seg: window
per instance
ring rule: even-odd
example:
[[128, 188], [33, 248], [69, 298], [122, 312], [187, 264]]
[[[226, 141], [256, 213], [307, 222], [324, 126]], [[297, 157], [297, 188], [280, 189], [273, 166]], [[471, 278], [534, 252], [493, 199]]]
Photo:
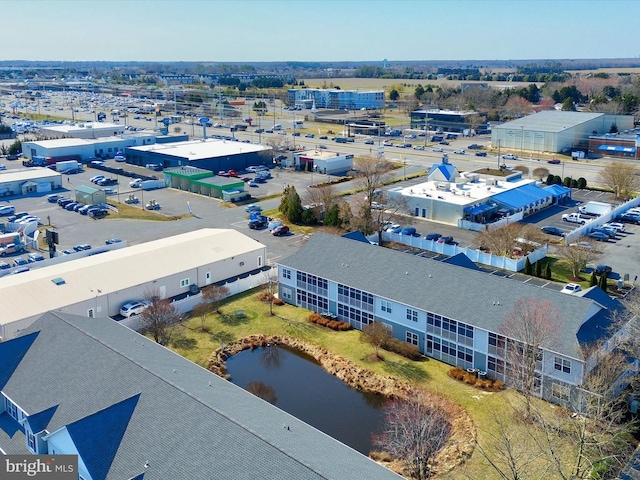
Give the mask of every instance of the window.
[[89, 308], [87, 312], [89, 318], [95, 318], [95, 313], [93, 308]]
[[27, 444], [29, 448], [32, 452], [37, 453], [36, 446], [36, 440], [35, 436], [31, 431], [27, 429], [26, 431], [27, 435]]
[[560, 371], [564, 373], [570, 374], [571, 372], [571, 363], [569, 360], [563, 359], [560, 357], [554, 357], [554, 369]]
[[188, 287], [190, 285], [190, 281], [189, 278], [184, 279], [180, 280], [180, 287]]
[[381, 309], [383, 312], [392, 313], [392, 307], [390, 302], [383, 300], [381, 302]]
[[417, 322], [418, 320], [418, 312], [414, 310], [410, 309], [407, 309], [407, 320], [414, 321], [412, 322]]
[[413, 345], [418, 346], [419, 344], [419, 337], [417, 334], [407, 331], [406, 334], [406, 342]]
[[283, 278], [287, 279], [291, 279], [291, 270], [283, 268], [282, 273]]
[[261, 267], [262, 265], [262, 258], [260, 255], [258, 258], [258, 267]]
[[553, 384], [552, 385], [552, 396], [561, 400], [569, 400], [569, 391], [568, 386], [555, 383]]
[[8, 399], [5, 399], [7, 412], [10, 416], [16, 420], [18, 420], [18, 413], [17, 406], [12, 402]]
[[281, 293], [283, 298], [289, 300], [293, 299], [292, 298], [292, 291], [288, 288], [282, 288]]

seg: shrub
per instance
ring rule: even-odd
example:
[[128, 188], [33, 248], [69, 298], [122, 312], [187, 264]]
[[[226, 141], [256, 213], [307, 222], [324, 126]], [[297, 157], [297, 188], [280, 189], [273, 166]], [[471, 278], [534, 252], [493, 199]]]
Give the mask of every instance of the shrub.
[[587, 182], [585, 178], [581, 177], [577, 179], [577, 188], [580, 189], [585, 189], [587, 186]]
[[470, 373], [465, 373], [464, 378], [464, 383], [468, 384], [469, 385], [475, 385], [477, 378], [474, 374]]
[[323, 326], [327, 326], [329, 322], [329, 320], [323, 317], [321, 317], [317, 320], [317, 324]]
[[277, 306], [281, 306], [285, 304], [285, 303], [282, 299], [278, 298], [275, 298], [273, 302], [273, 304]]
[[461, 380], [463, 379], [466, 372], [460, 367], [455, 367], [451, 369], [450, 369], [448, 373], [451, 377], [457, 380]]
[[504, 386], [504, 382], [498, 379], [498, 380], [493, 381], [493, 388], [497, 390], [500, 390]]
[[378, 451], [372, 451], [369, 453], [369, 457], [373, 460], [379, 462], [390, 462], [394, 459], [393, 458], [388, 452]]
[[340, 331], [344, 331], [351, 330], [352, 328], [352, 326], [347, 322], [340, 322], [339, 329]]
[[311, 323], [317, 323], [320, 318], [323, 318], [317, 313], [312, 313], [308, 316], [307, 320]]
[[337, 329], [339, 322], [334, 320], [332, 320], [328, 322], [327, 327], [333, 330], [337, 330]]
[[409, 344], [395, 338], [391, 337], [382, 345], [382, 348], [388, 351], [396, 353], [412, 360], [416, 360], [420, 359], [422, 355], [420, 351], [417, 346]]

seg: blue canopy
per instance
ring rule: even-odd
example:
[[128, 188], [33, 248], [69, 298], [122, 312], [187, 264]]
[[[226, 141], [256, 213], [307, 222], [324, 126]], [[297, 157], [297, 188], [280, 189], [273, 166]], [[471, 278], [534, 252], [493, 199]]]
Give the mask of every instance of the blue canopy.
[[530, 208], [539, 205], [552, 198], [551, 194], [533, 184], [527, 184], [522, 186], [493, 196], [492, 198], [496, 201], [515, 209]]
[[636, 149], [635, 147], [631, 147], [607, 145], [602, 145], [598, 147], [598, 150], [603, 151], [617, 152], [628, 153], [636, 153]]

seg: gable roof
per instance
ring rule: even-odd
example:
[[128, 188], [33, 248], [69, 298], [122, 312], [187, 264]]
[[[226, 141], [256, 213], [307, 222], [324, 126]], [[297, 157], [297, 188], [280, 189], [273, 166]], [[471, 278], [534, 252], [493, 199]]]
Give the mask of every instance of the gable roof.
[[26, 418], [26, 422], [29, 426], [33, 434], [37, 434], [45, 430], [48, 424], [55, 413], [58, 406], [59, 405], [55, 405], [51, 407], [38, 413], [33, 414]]
[[2, 369], [0, 369], [0, 392], [12, 375], [24, 356], [27, 352], [38, 335], [39, 333], [35, 332], [29, 335], [25, 335], [21, 337], [14, 342], [0, 342], [0, 356], [3, 360]]
[[346, 238], [362, 242], [368, 244], [372, 244], [360, 230], [356, 230], [342, 235], [343, 238]]
[[[24, 333], [39, 333], [6, 384], [3, 393], [14, 400], [29, 415], [58, 404], [48, 426], [49, 433], [65, 427], [78, 443], [85, 443], [91, 434], [101, 436], [108, 423], [121, 413], [125, 419], [111, 430], [111, 446], [121, 437], [118, 449], [112, 459], [85, 454], [98, 478], [105, 471], [104, 480], [128, 479], [144, 473], [144, 480], [210, 478], [245, 480], [249, 472], [261, 472], [262, 479], [307, 480], [372, 478], [384, 480], [402, 478], [373, 461], [266, 402], [110, 319], [92, 318], [49, 312], [32, 324]], [[137, 396], [137, 402], [131, 415], [132, 399]], [[25, 341], [20, 337], [5, 343]], [[119, 434], [129, 416], [124, 433]], [[23, 453], [27, 453], [22, 437]]]
[[444, 263], [458, 266], [479, 271], [480, 269], [468, 256], [461, 252], [451, 257], [449, 257], [441, 261]]
[[[554, 350], [572, 358], [583, 358], [576, 334], [583, 323], [600, 308], [593, 300], [565, 294], [546, 288], [542, 288], [478, 271], [381, 247], [373, 247], [323, 233], [315, 233], [301, 248], [298, 252], [280, 261], [281, 265], [362, 290], [371, 294], [422, 310], [439, 314], [493, 332], [497, 333], [504, 318], [511, 313], [517, 300], [526, 297], [549, 301], [557, 307], [560, 314], [559, 322], [561, 326], [558, 338], [554, 340]], [[376, 248], [375, 261], [371, 261], [372, 255], [371, 248]]]
[[431, 181], [431, 176], [436, 172], [440, 172], [443, 176], [448, 181], [452, 180], [457, 172], [456, 167], [451, 164], [447, 163], [442, 163], [438, 164], [433, 164], [429, 171], [427, 178]]

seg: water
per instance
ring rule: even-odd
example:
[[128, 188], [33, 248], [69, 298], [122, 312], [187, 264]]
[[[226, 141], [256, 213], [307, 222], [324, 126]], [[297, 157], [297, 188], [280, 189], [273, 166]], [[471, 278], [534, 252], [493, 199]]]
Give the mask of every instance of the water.
[[253, 350], [246, 350], [228, 359], [226, 365], [233, 383], [256, 394], [285, 411], [347, 445], [366, 455], [372, 450], [371, 433], [381, 431], [384, 419], [383, 407], [385, 400], [383, 396], [358, 392], [328, 373], [311, 358], [300, 352], [280, 347], [266, 347]]

